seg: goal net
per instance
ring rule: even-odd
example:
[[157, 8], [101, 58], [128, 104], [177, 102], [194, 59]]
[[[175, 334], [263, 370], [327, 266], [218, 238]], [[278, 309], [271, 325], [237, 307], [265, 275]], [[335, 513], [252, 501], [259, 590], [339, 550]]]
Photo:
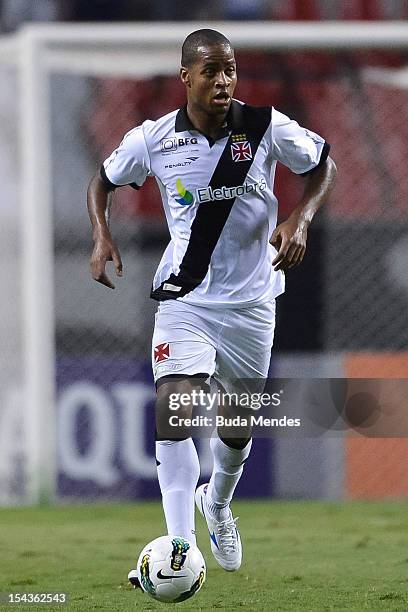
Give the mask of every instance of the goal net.
[[[132, 499], [158, 495], [153, 454], [153, 390], [149, 362], [151, 332], [156, 304], [148, 299], [152, 276], [168, 238], [157, 187], [152, 179], [138, 193], [127, 187], [116, 194], [111, 227], [124, 261], [124, 279], [113, 279], [118, 288], [113, 292], [91, 280], [89, 269], [91, 236], [85, 203], [86, 188], [90, 178], [130, 128], [182, 106], [185, 94], [178, 77], [180, 43], [197, 23], [105, 26], [71, 25], [30, 26], [0, 42], [1, 121], [0, 141], [3, 199], [0, 214], [3, 296], [0, 307], [0, 503], [35, 503], [43, 499]], [[329, 140], [339, 170], [337, 189], [313, 226], [305, 265], [287, 276], [288, 293], [280, 300], [277, 343], [272, 370], [283, 376], [381, 376], [382, 368], [369, 370], [370, 359], [379, 355], [386, 371], [388, 359], [397, 359], [402, 377], [407, 375], [408, 328], [406, 321], [408, 286], [408, 180], [406, 176], [408, 79], [405, 63], [408, 38], [404, 24], [332, 23], [300, 24], [209, 24], [231, 38], [237, 53], [239, 76], [236, 97], [254, 105], [273, 105]], [[335, 442], [319, 441], [298, 441], [296, 451], [308, 457], [308, 473], [293, 476], [293, 447], [286, 441], [261, 440], [243, 494], [250, 496], [262, 489], [268, 495], [329, 497], [359, 495], [358, 480], [348, 492], [346, 470], [369, 457], [360, 445], [357, 460], [340, 433]], [[280, 203], [280, 217], [285, 219], [301, 195], [302, 181], [280, 167], [276, 187]], [[376, 473], [383, 483], [396, 467], [391, 460]], [[211, 469], [208, 447], [202, 442], [203, 476]], [[407, 495], [408, 483], [399, 480], [395, 489], [380, 494]], [[348, 367], [355, 356], [368, 356], [361, 371]], [[404, 439], [396, 442], [399, 457], [408, 451]], [[314, 468], [319, 478], [309, 480]], [[306, 363], [316, 364], [308, 373]], [[384, 376], [393, 377], [391, 367]]]

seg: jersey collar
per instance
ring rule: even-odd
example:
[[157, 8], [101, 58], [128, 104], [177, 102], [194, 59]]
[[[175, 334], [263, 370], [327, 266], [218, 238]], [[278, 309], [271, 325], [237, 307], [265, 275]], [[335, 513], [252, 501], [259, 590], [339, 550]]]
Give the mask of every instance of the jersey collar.
[[[243, 105], [233, 99], [226, 117], [226, 120], [219, 133], [218, 139], [223, 138], [228, 135], [232, 131], [240, 131], [243, 127], [243, 116], [242, 111]], [[187, 104], [178, 110], [176, 117], [175, 126], [175, 132], [192, 131], [199, 131], [192, 123], [187, 113]]]

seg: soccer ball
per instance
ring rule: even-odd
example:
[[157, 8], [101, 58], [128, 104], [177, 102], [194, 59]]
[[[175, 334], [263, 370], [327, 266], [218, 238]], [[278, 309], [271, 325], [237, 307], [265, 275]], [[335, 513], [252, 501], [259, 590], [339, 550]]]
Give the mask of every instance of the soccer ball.
[[146, 545], [140, 554], [137, 564], [137, 574], [140, 585], [143, 591], [159, 601], [169, 603], [175, 603], [183, 601], [191, 597], [198, 592], [205, 580], [206, 574], [206, 566], [202, 555], [199, 549], [183, 537], [161, 536]]

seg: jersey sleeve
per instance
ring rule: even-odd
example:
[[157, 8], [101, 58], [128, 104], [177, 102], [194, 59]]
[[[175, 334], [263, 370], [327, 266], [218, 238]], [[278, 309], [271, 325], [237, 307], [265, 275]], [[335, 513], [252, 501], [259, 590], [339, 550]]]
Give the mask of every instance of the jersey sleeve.
[[136, 189], [140, 188], [143, 184], [147, 176], [151, 173], [150, 168], [150, 161], [142, 126], [138, 126], [127, 133], [121, 143], [103, 163], [101, 170], [101, 176], [105, 183], [112, 189], [118, 186], [129, 185]]
[[289, 168], [292, 171], [297, 174], [304, 175], [326, 161], [331, 146], [319, 135], [307, 129], [302, 127], [295, 121], [273, 108], [272, 109], [272, 119], [271, 123], [272, 135], [272, 151], [273, 157]]

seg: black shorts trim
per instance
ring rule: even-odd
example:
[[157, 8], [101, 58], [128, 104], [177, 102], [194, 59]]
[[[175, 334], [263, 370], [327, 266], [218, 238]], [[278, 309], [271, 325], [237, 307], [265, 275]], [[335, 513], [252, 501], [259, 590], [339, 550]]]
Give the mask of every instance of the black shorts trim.
[[155, 385], [157, 390], [160, 385], [165, 382], [168, 382], [168, 379], [180, 380], [185, 379], [201, 379], [206, 380], [211, 376], [207, 373], [197, 373], [192, 375], [184, 374], [171, 374], [165, 375], [161, 377], [156, 381]]

